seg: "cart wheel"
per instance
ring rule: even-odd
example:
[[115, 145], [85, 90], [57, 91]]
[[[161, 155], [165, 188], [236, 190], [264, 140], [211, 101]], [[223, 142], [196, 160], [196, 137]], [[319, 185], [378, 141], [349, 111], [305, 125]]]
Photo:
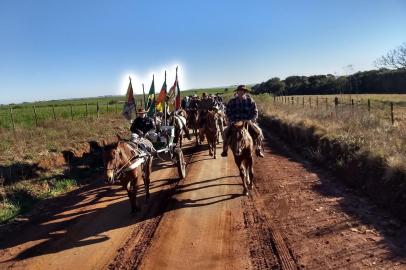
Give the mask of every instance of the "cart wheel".
[[185, 162], [183, 153], [181, 149], [179, 148], [178, 148], [174, 149], [174, 150], [177, 162], [176, 164], [177, 166], [178, 172], [178, 176], [179, 174], [180, 179], [184, 179], [186, 176], [186, 167], [185, 169], [186, 162]]

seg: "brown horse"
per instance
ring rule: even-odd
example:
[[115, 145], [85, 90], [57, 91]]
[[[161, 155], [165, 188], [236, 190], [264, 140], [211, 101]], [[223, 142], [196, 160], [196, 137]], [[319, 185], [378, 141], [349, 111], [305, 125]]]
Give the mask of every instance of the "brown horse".
[[105, 167], [106, 182], [111, 185], [118, 179], [125, 190], [126, 189], [131, 205], [131, 212], [135, 213], [138, 209], [136, 204], [137, 184], [137, 180], [141, 172], [144, 183], [146, 200], [149, 200], [149, 189], [152, 161], [152, 157], [144, 155], [135, 147], [124, 141], [120, 140], [116, 143], [107, 145], [104, 141], [103, 159]]
[[198, 119], [198, 111], [195, 109], [190, 109], [189, 111], [188, 109], [187, 127], [188, 129], [192, 129], [196, 137], [196, 146], [199, 145], [199, 136], [198, 132], [199, 128]]
[[206, 122], [204, 126], [204, 133], [207, 139], [209, 147], [209, 156], [213, 155], [214, 159], [216, 159], [216, 145], [218, 138], [219, 133], [218, 122], [218, 114], [214, 111], [208, 111], [206, 117]]
[[249, 195], [248, 189], [252, 189], [253, 181], [254, 177], [253, 166], [253, 155], [254, 145], [253, 140], [248, 131], [248, 121], [239, 121], [229, 128], [231, 129], [229, 133], [230, 137], [229, 140], [230, 144], [229, 144], [234, 156], [235, 162], [240, 172], [240, 176], [242, 180], [244, 189], [242, 194]]

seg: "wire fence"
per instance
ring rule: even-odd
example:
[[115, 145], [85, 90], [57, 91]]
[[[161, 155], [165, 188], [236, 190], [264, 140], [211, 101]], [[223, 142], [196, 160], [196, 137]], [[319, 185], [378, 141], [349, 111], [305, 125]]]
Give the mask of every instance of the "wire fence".
[[393, 125], [397, 123], [403, 123], [406, 119], [406, 106], [402, 105], [402, 103], [397, 103], [389, 101], [383, 101], [368, 99], [356, 99], [349, 97], [338, 97], [306, 96], [273, 96], [273, 106], [291, 106], [299, 109], [302, 108], [306, 110], [312, 109], [319, 114], [322, 114], [326, 117], [341, 119], [345, 119], [353, 117], [365, 116], [366, 115], [373, 116], [390, 123]]
[[60, 105], [38, 106], [25, 106], [21, 107], [17, 106], [9, 106], [7, 107], [3, 106], [0, 110], [0, 128], [9, 129], [14, 129], [17, 127], [39, 127], [50, 121], [57, 121], [62, 119], [79, 120], [90, 118], [98, 118], [102, 116], [117, 114], [121, 113], [123, 105], [116, 102], [101, 102], [81, 104], [66, 104]]

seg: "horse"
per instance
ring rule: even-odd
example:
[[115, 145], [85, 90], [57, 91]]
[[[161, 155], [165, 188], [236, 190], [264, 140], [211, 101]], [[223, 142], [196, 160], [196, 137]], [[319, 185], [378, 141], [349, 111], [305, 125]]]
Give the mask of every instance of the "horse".
[[188, 129], [192, 129], [196, 137], [196, 146], [199, 145], [199, 136], [198, 132], [199, 128], [198, 121], [198, 113], [197, 109], [190, 109], [189, 111], [188, 109], [187, 127]]
[[151, 171], [152, 169], [152, 157], [144, 154], [130, 143], [119, 139], [118, 143], [108, 144], [104, 141], [103, 158], [105, 169], [106, 183], [112, 185], [118, 180], [119, 180], [122, 186], [127, 192], [130, 201], [131, 211], [133, 213], [139, 210], [136, 203], [137, 185], [137, 180], [140, 175], [137, 169], [139, 168], [141, 172], [144, 184], [146, 202], [150, 196], [149, 188]]
[[248, 121], [237, 121], [234, 125], [230, 127], [229, 138], [229, 144], [234, 156], [235, 162], [240, 172], [240, 176], [242, 180], [244, 189], [243, 194], [248, 196], [249, 194], [248, 189], [252, 189], [253, 182], [254, 178], [253, 163], [253, 157], [254, 145], [253, 140], [251, 136], [248, 131]]
[[169, 119], [169, 125], [170, 125], [174, 126], [175, 130], [175, 134], [174, 141], [176, 144], [179, 143], [179, 147], [182, 147], [182, 143], [183, 135], [184, 133], [189, 140], [190, 140], [190, 136], [189, 131], [186, 124], [187, 115], [185, 111], [184, 110], [180, 110], [177, 112], [175, 111], [170, 114]]
[[[217, 123], [219, 130], [219, 135], [217, 138], [217, 144], [221, 143], [220, 142], [220, 137], [222, 137], [224, 129], [225, 123], [225, 107], [223, 103], [219, 103], [218, 106], [215, 107], [215, 111], [216, 111], [218, 116], [217, 119]], [[224, 141], [224, 138], [223, 139]]]
[[213, 158], [216, 159], [216, 145], [218, 138], [219, 134], [218, 121], [218, 114], [214, 111], [208, 111], [206, 117], [206, 122], [204, 126], [204, 133], [207, 139], [209, 147], [209, 155], [212, 156], [213, 154]]

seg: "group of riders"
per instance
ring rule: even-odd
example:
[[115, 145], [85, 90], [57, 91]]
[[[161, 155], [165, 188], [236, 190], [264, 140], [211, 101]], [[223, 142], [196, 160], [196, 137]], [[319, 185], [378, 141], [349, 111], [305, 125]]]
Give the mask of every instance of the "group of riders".
[[[197, 112], [197, 121], [200, 129], [204, 128], [206, 121], [206, 116], [209, 111], [214, 111], [220, 114], [225, 115], [227, 126], [223, 131], [222, 137], [223, 139], [223, 151], [220, 156], [226, 157], [230, 140], [230, 130], [234, 123], [241, 121], [246, 121], [248, 124], [248, 131], [254, 142], [256, 155], [260, 157], [264, 157], [262, 145], [263, 136], [260, 128], [256, 122], [258, 116], [258, 112], [256, 104], [252, 97], [249, 94], [250, 90], [243, 85], [239, 85], [234, 92], [234, 96], [225, 104], [221, 96], [217, 94], [215, 95], [204, 93], [199, 97], [196, 95], [184, 97], [181, 103], [181, 109], [174, 114], [181, 114], [181, 111], [186, 112], [186, 115], [190, 115]], [[147, 115], [145, 110], [141, 109], [137, 111], [137, 116], [134, 120], [131, 125], [130, 131], [137, 136], [142, 137], [150, 131], [157, 129], [154, 119], [148, 116]], [[190, 140], [190, 136], [186, 128], [186, 135]], [[187, 128], [189, 123], [184, 123]], [[186, 116], [186, 122], [189, 122]]]

